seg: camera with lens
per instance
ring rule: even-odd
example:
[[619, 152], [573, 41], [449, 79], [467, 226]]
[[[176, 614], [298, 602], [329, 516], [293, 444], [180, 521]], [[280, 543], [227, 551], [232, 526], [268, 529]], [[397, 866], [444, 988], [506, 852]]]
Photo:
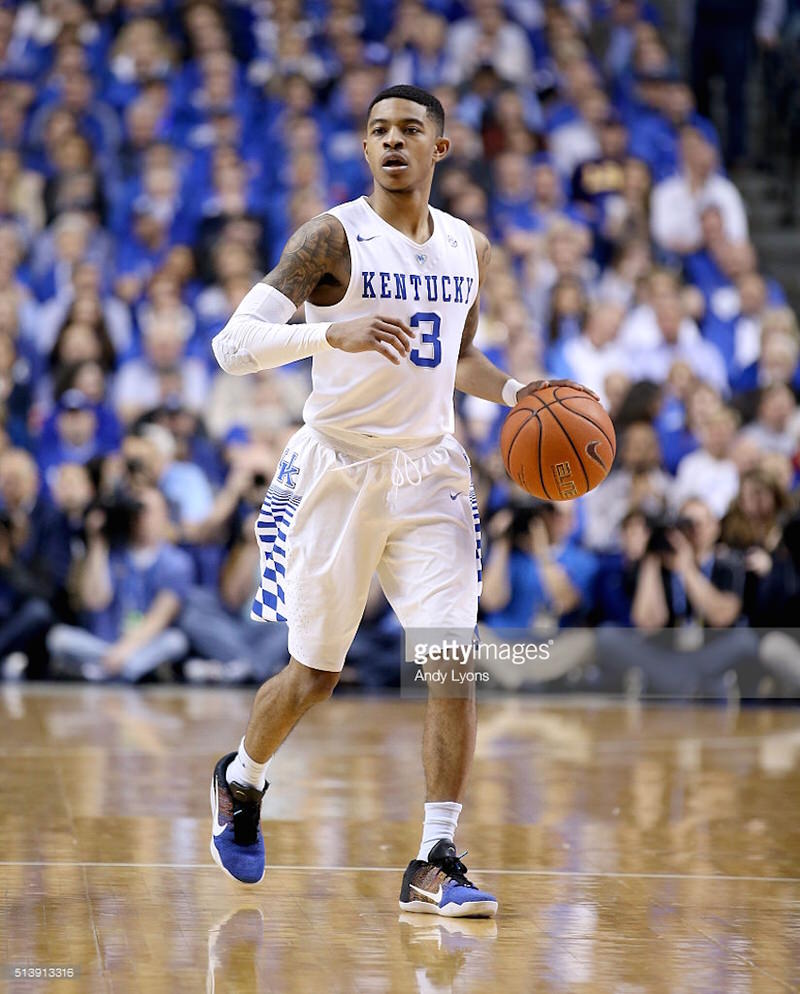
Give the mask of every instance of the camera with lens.
[[552, 502], [533, 498], [525, 500], [516, 500], [510, 503], [504, 513], [510, 512], [508, 523], [498, 537], [509, 540], [512, 544], [516, 544], [529, 535], [531, 523], [535, 519], [546, 515], [553, 510]]
[[679, 531], [689, 539], [693, 537], [694, 523], [690, 518], [668, 515], [661, 515], [648, 518], [648, 526], [650, 530], [650, 537], [646, 549], [647, 553], [672, 554], [676, 551], [669, 539], [669, 532]]
[[123, 491], [107, 496], [103, 496], [92, 502], [87, 509], [87, 514], [94, 510], [99, 510], [103, 512], [104, 518], [102, 533], [109, 545], [117, 547], [126, 544], [132, 536], [136, 519], [142, 508], [142, 504], [130, 494]]

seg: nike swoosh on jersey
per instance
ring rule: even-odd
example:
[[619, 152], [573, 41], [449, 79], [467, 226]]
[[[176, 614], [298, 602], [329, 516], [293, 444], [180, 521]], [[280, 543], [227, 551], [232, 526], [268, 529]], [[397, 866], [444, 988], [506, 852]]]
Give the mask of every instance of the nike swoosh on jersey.
[[458, 496], [462, 495], [464, 493], [462, 492], [455, 492], [457, 493], [450, 492], [449, 495], [451, 500], [456, 500]]
[[422, 896], [427, 898], [438, 904], [442, 898], [443, 890], [441, 885], [436, 893], [429, 892], [419, 888], [412, 884], [410, 884], [410, 889], [413, 890]]
[[358, 242], [364, 242], [372, 240], [381, 236], [376, 235], [365, 237], [358, 234], [356, 237]]

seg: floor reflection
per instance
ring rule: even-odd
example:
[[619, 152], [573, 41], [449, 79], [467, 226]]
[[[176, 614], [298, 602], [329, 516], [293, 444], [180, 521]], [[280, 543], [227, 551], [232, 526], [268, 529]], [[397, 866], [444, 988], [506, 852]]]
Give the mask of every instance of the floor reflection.
[[469, 850], [470, 875], [500, 898], [500, 917], [486, 923], [397, 913], [401, 871], [417, 847], [423, 799], [419, 752], [422, 709], [416, 702], [341, 697], [311, 712], [276, 758], [263, 817], [269, 870], [262, 886], [244, 891], [222, 876], [209, 857], [208, 783], [215, 759], [237, 741], [251, 705], [248, 692], [17, 687], [0, 692], [0, 803], [3, 831], [0, 963], [73, 964], [81, 968], [79, 994], [195, 994], [204, 988], [214, 994], [582, 994], [783, 994], [800, 988], [797, 910], [800, 905], [800, 843], [794, 813], [800, 806], [800, 713], [790, 709], [630, 706], [600, 701], [509, 699], [483, 703], [473, 777], [459, 828], [459, 843]]
[[412, 968], [416, 989], [411, 988], [413, 994], [454, 994], [456, 980], [461, 976], [464, 980], [468, 975], [471, 983], [476, 983], [484, 973], [487, 981], [491, 980], [490, 948], [497, 938], [498, 926], [495, 920], [440, 918], [429, 915], [400, 912], [398, 919], [401, 948], [406, 961]]
[[249, 904], [230, 911], [208, 930], [208, 961], [206, 985], [206, 994], [250, 994], [258, 989], [258, 970], [264, 965], [261, 961], [261, 954], [264, 941], [264, 917], [260, 907]]

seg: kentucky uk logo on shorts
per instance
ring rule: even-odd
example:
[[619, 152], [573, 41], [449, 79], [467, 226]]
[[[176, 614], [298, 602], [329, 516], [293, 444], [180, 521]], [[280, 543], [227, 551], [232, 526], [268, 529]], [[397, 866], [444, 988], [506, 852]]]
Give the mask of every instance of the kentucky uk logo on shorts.
[[[288, 452], [284, 453], [278, 469], [277, 481], [292, 489], [296, 487], [295, 475], [299, 472], [300, 467], [294, 463], [297, 455], [296, 451]], [[291, 457], [288, 460], [287, 455]]]

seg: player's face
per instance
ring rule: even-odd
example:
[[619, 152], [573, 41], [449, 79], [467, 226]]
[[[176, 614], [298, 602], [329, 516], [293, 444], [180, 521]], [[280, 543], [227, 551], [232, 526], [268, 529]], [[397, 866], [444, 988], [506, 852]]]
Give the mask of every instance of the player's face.
[[402, 192], [430, 183], [433, 169], [436, 163], [446, 156], [450, 140], [436, 134], [436, 125], [428, 115], [424, 106], [405, 99], [390, 98], [381, 101], [372, 108], [364, 141], [364, 152], [376, 183], [390, 192]]

